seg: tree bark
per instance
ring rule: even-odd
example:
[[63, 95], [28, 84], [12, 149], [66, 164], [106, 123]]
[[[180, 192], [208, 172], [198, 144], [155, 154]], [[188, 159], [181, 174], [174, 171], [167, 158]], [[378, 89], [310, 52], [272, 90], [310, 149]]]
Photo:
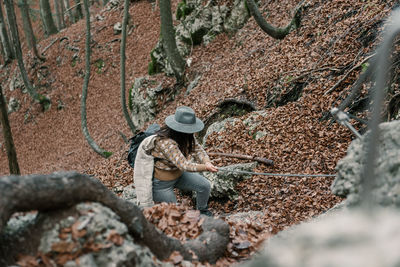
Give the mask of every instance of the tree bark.
[[70, 0], [64, 0], [64, 4], [66, 9], [65, 13], [66, 12], [69, 19], [69, 23], [72, 24], [74, 24], [76, 22], [74, 16], [73, 16], [69, 1]]
[[78, 21], [83, 18], [83, 14], [80, 0], [74, 0], [75, 4], [74, 7], [75, 5], [74, 18], [75, 22]]
[[3, 132], [4, 141], [7, 153], [7, 158], [8, 158], [10, 174], [20, 175], [20, 171], [18, 163], [17, 156], [13, 140], [11, 128], [9, 122], [6, 103], [5, 98], [3, 94], [1, 84], [0, 87], [0, 121], [2, 126]]
[[125, 62], [126, 56], [125, 52], [126, 44], [126, 30], [129, 18], [129, 1], [131, 0], [124, 0], [124, 13], [122, 27], [122, 36], [120, 52], [121, 60], [120, 59], [121, 79], [121, 104], [123, 113], [126, 120], [130, 129], [131, 129], [132, 133], [135, 133], [136, 129], [136, 128], [133, 123], [128, 111], [126, 101], [125, 68]]
[[64, 29], [66, 27], [65, 18], [64, 13], [65, 15], [65, 8], [64, 1], [62, 0], [60, 0], [60, 9], [61, 25], [61, 29]]
[[58, 30], [61, 30], [62, 28], [61, 16], [59, 1], [61, 0], [54, 0], [54, 5], [56, 21]]
[[18, 3], [18, 7], [20, 8], [23, 25], [23, 27], [28, 45], [32, 50], [35, 56], [39, 59], [43, 61], [44, 59], [39, 53], [37, 49], [37, 45], [36, 38], [33, 31], [32, 24], [30, 19], [29, 10], [29, 6], [26, 0], [19, 0]]
[[185, 260], [193, 260], [192, 252], [196, 255], [199, 261], [207, 261], [213, 263], [224, 254], [227, 245], [229, 241], [229, 226], [224, 221], [207, 217], [202, 225], [203, 233], [195, 239], [182, 244], [177, 239], [168, 237], [160, 231], [144, 217], [139, 207], [129, 201], [118, 198], [115, 194], [110, 191], [96, 178], [74, 172], [56, 173], [48, 175], [10, 176], [5, 176], [0, 179], [0, 228], [0, 233], [12, 214], [19, 211], [29, 211], [33, 210], [44, 211], [66, 208], [84, 201], [98, 202], [113, 210], [127, 226], [130, 233], [137, 241], [145, 245], [161, 260], [168, 258], [173, 251], [179, 251]]
[[5, 64], [11, 62], [15, 57], [14, 52], [11, 46], [10, 40], [8, 35], [5, 21], [1, 5], [1, 0], [0, 3], [0, 39], [2, 43], [3, 50], [4, 52]]
[[261, 28], [262, 30], [272, 37], [276, 39], [282, 39], [292, 31], [292, 29], [296, 29], [300, 26], [301, 14], [301, 10], [302, 10], [301, 6], [297, 8], [296, 8], [294, 16], [291, 21], [286, 27], [282, 28], [278, 28], [274, 27], [267, 22], [265, 20], [259, 10], [254, 0], [246, 0], [248, 8], [249, 8], [251, 14], [254, 18], [257, 23]]
[[58, 32], [57, 28], [52, 17], [51, 9], [50, 5], [49, 0], [40, 0], [40, 12], [43, 23], [45, 30], [45, 31], [48, 36], [54, 34]]
[[87, 124], [86, 107], [87, 91], [89, 83], [90, 73], [90, 56], [91, 52], [90, 43], [91, 38], [90, 27], [90, 18], [89, 9], [88, 5], [87, 0], [83, 0], [86, 14], [86, 33], [85, 52], [86, 50], [85, 57], [85, 73], [83, 86], [82, 90], [81, 107], [81, 127], [85, 138], [90, 146], [93, 150], [104, 158], [108, 158], [112, 153], [105, 150], [98, 146], [91, 136], [88, 130]]
[[217, 152], [208, 152], [207, 154], [210, 156], [215, 156], [228, 157], [255, 161], [271, 166], [274, 164], [272, 160], [260, 157], [253, 156], [240, 154], [223, 153]]
[[172, 20], [171, 5], [170, 0], [162, 0], [159, 4], [160, 8], [161, 24], [161, 37], [169, 63], [170, 63], [173, 70], [176, 78], [179, 82], [182, 81], [184, 71], [185, 67], [185, 62], [179, 52], [176, 43], [175, 37], [175, 33]]
[[33, 99], [41, 104], [45, 110], [49, 105], [50, 101], [47, 97], [38, 94], [30, 82], [24, 65], [21, 47], [18, 31], [14, 8], [12, 0], [4, 0], [6, 11], [7, 17], [9, 22], [10, 30], [13, 42], [15, 46], [15, 50], [18, 64], [24, 84], [29, 94]]

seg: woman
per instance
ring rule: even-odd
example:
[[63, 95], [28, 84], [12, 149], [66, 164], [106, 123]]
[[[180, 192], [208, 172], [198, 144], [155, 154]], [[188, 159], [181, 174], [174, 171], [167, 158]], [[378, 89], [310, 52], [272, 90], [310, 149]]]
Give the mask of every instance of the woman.
[[[177, 108], [175, 114], [168, 116], [165, 120], [166, 125], [156, 132], [156, 134], [145, 139], [139, 148], [136, 158], [134, 170], [135, 184], [139, 202], [143, 206], [152, 204], [147, 200], [149, 195], [148, 188], [152, 185], [152, 200], [156, 202], [169, 202], [176, 203], [176, 197], [174, 192], [174, 188], [196, 192], [196, 208], [203, 214], [212, 216], [212, 214], [208, 209], [208, 201], [211, 187], [209, 181], [204, 177], [196, 172], [208, 171], [213, 172], [219, 171], [211, 162], [208, 156], [202, 148], [196, 141], [193, 134], [200, 131], [204, 128], [204, 124], [200, 119], [196, 118], [194, 111], [190, 107], [182, 106]], [[154, 168], [151, 170], [153, 175], [151, 184], [147, 178], [149, 171], [143, 171], [144, 166], [149, 167], [149, 160], [146, 164], [144, 159], [149, 158], [149, 154], [154, 160], [154, 165], [152, 160], [151, 165]], [[192, 159], [193, 159], [200, 163], [194, 163]]]
[[[154, 164], [153, 187], [153, 200], [157, 202], [176, 202], [176, 197], [173, 190], [175, 188], [191, 191], [196, 191], [196, 208], [203, 214], [211, 216], [212, 214], [207, 207], [211, 187], [209, 181], [201, 175], [195, 172], [209, 171], [214, 172], [219, 171], [211, 162], [208, 156], [201, 146], [196, 141], [193, 134], [200, 131], [204, 128], [204, 124], [200, 119], [196, 118], [194, 111], [189, 107], [183, 106], [177, 108], [175, 114], [168, 116], [165, 120], [166, 125], [156, 133], [155, 146], [152, 152], [152, 156], [156, 159]], [[193, 157], [198, 163], [191, 161]]]

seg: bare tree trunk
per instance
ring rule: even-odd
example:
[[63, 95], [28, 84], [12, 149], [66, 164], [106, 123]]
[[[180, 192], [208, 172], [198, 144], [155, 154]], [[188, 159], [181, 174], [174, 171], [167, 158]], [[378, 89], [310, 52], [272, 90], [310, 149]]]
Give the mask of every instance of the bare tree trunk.
[[126, 96], [125, 75], [125, 61], [126, 57], [125, 53], [126, 41], [126, 30], [129, 18], [129, 1], [131, 0], [125, 0], [124, 3], [124, 14], [122, 28], [122, 36], [120, 52], [121, 60], [120, 59], [121, 79], [121, 104], [123, 113], [126, 120], [133, 134], [134, 132], [135, 134], [136, 129], [131, 119], [127, 108], [126, 101]]
[[18, 31], [14, 8], [12, 0], [4, 0], [6, 12], [10, 27], [10, 30], [13, 42], [15, 45], [15, 50], [18, 63], [22, 78], [25, 86], [29, 94], [33, 99], [41, 104], [44, 110], [48, 108], [50, 101], [47, 97], [38, 94], [30, 82], [24, 65], [21, 47]]
[[39, 1], [40, 5], [40, 12], [42, 20], [44, 25], [45, 31], [47, 35], [51, 35], [57, 33], [58, 31], [56, 26], [52, 17], [51, 9], [50, 5], [49, 0], [41, 0]]
[[89, 83], [90, 73], [90, 56], [91, 52], [90, 43], [91, 36], [90, 29], [90, 19], [89, 8], [87, 0], [83, 0], [84, 4], [86, 16], [86, 42], [85, 49], [86, 47], [85, 60], [86, 68], [83, 87], [82, 91], [81, 106], [81, 123], [82, 131], [88, 143], [94, 151], [103, 157], [108, 158], [112, 153], [105, 150], [98, 146], [92, 138], [89, 133], [87, 125], [86, 112], [86, 107], [87, 91]]
[[265, 21], [256, 4], [253, 0], [246, 0], [247, 4], [248, 7], [252, 15], [259, 26], [260, 26], [262, 30], [272, 37], [278, 39], [282, 39], [292, 31], [292, 29], [296, 29], [300, 26], [301, 14], [302, 7], [300, 6], [296, 8], [294, 16], [290, 23], [285, 27], [283, 28], [276, 28], [271, 25], [267, 22]]
[[1, 5], [1, 0], [0, 2], [0, 39], [2, 43], [4, 54], [5, 64], [11, 62], [15, 57], [14, 52], [11, 46], [10, 40], [8, 36], [6, 25]]
[[158, 4], [160, 5], [161, 25], [161, 36], [164, 48], [169, 62], [174, 72], [176, 78], [179, 82], [182, 81], [185, 67], [185, 62], [178, 50], [176, 43], [175, 37], [175, 33], [172, 20], [171, 5], [170, 0], [163, 0]]
[[65, 8], [64, 1], [62, 0], [60, 0], [60, 9], [61, 25], [61, 29], [64, 29], [66, 27], [65, 18], [64, 13], [65, 15]]
[[79, 0], [74, 0], [75, 4], [74, 19], [76, 21], [78, 21], [83, 18], [83, 15], [81, 1]]
[[29, 10], [29, 6], [26, 0], [19, 0], [18, 3], [19, 8], [20, 8], [22, 20], [23, 22], [23, 27], [28, 45], [32, 50], [35, 56], [39, 59], [43, 61], [46, 59], [40, 55], [37, 49], [37, 45], [36, 38], [33, 31], [32, 24], [30, 19]]
[[3, 94], [1, 84], [0, 86], [0, 121], [2, 126], [3, 132], [4, 141], [7, 153], [7, 158], [8, 158], [10, 174], [20, 175], [20, 171], [18, 163], [17, 156], [13, 140], [11, 128], [9, 122], [5, 98]]
[[66, 9], [65, 13], [66, 12], [69, 19], [69, 23], [72, 24], [74, 24], [76, 22], [74, 16], [73, 16], [69, 1], [70, 0], [64, 0], [64, 4]]
[[54, 5], [56, 21], [56, 25], [58, 30], [61, 30], [61, 21], [60, 10], [59, 3], [58, 1], [60, 0], [55, 0], [53, 1]]
[[221, 219], [206, 218], [202, 224], [203, 232], [200, 236], [183, 244], [174, 238], [170, 238], [160, 231], [156, 229], [154, 225], [146, 220], [139, 207], [129, 201], [121, 199], [103, 185], [98, 179], [85, 175], [73, 172], [59, 173], [47, 175], [13, 176], [5, 176], [0, 179], [0, 233], [12, 214], [19, 211], [27, 211], [36, 210], [43, 211], [67, 208], [76, 204], [87, 201], [98, 202], [110, 208], [119, 216], [121, 221], [127, 225], [129, 233], [139, 242], [145, 245], [161, 260], [168, 258], [173, 251], [178, 251], [187, 260], [192, 260], [196, 255], [199, 262], [207, 261], [213, 263], [224, 254], [229, 240], [229, 225]]

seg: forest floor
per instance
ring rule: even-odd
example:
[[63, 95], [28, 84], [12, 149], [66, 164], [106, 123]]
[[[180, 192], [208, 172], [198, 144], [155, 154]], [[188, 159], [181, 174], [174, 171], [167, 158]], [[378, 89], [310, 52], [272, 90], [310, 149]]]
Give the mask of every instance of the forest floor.
[[[350, 71], [351, 67], [363, 61], [375, 48], [377, 35], [375, 29], [389, 13], [392, 7], [384, 1], [341, 0], [333, 1], [312, 0], [306, 2], [301, 27], [282, 40], [273, 39], [263, 32], [252, 18], [234, 35], [220, 34], [211, 44], [194, 47], [191, 53], [192, 63], [187, 69], [187, 77], [192, 78], [198, 74], [202, 75], [198, 86], [187, 95], [185, 86], [176, 98], [161, 110], [155, 121], [162, 124], [165, 117], [173, 113], [178, 105], [190, 105], [204, 121], [218, 110], [218, 104], [226, 98], [244, 99], [253, 103], [258, 110], [264, 110], [268, 115], [251, 133], [243, 124], [238, 124], [219, 135], [210, 135], [207, 141], [206, 151], [245, 154], [268, 158], [276, 162], [273, 167], [259, 165], [254, 171], [261, 172], [311, 174], [334, 174], [337, 162], [343, 157], [353, 137], [350, 131], [334, 122], [320, 119], [345, 97], [362, 69], [362, 65]], [[24, 47], [26, 65], [29, 75], [41, 93], [45, 94], [53, 101], [50, 109], [44, 112], [20, 89], [9, 91], [10, 78], [17, 72], [15, 63], [2, 69], [0, 80], [7, 99], [14, 97], [21, 101], [20, 110], [9, 115], [22, 174], [47, 173], [64, 170], [74, 170], [94, 175], [111, 189], [132, 183], [133, 171], [126, 162], [128, 146], [124, 138], [132, 135], [123, 116], [120, 101], [120, 36], [113, 33], [114, 24], [122, 21], [122, 5], [110, 10], [98, 8], [92, 12], [91, 31], [92, 35], [91, 76], [88, 89], [87, 118], [89, 132], [99, 146], [114, 154], [106, 160], [91, 150], [81, 132], [80, 105], [85, 65], [85, 19], [54, 35], [39, 39], [39, 51], [45, 50], [46, 62], [37, 62]], [[251, 179], [238, 183], [239, 198], [236, 202], [211, 200], [210, 207], [216, 216], [224, 218], [229, 214], [259, 210], [262, 214], [240, 222], [231, 221], [231, 241], [225, 257], [218, 261], [217, 266], [226, 266], [249, 258], [266, 238], [290, 226], [307, 220], [328, 210], [342, 200], [331, 193], [330, 188], [333, 178], [270, 177], [254, 175]], [[160, 37], [159, 9], [147, 1], [131, 2], [130, 11], [132, 18], [126, 45], [126, 84], [129, 89], [135, 78], [146, 75], [151, 51]], [[294, 0], [261, 1], [261, 8], [270, 23], [276, 26], [283, 26], [287, 24], [298, 1]], [[297, 100], [280, 106], [267, 104], [271, 93], [279, 89], [283, 95], [295, 86], [303, 86], [302, 94]], [[190, 199], [182, 197], [180, 205], [159, 205], [146, 213], [167, 216], [171, 208], [180, 212], [192, 208]], [[8, 165], [4, 145], [0, 142], [0, 175], [8, 175]], [[220, 166], [242, 162], [236, 159], [212, 157], [214, 164]], [[173, 85], [175, 79], [159, 74], [154, 77], [165, 84]], [[267, 131], [267, 135], [256, 141], [252, 135], [259, 130]], [[175, 236], [181, 235], [179, 227], [170, 225], [169, 232]], [[324, 94], [343, 78], [334, 91]], [[245, 120], [246, 114], [235, 117]], [[174, 9], [179, 1], [172, 1]]]

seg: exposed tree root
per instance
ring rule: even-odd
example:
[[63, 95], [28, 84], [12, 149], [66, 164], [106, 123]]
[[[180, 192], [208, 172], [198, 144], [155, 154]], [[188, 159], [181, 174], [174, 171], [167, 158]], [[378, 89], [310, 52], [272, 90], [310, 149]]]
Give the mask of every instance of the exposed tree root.
[[128, 227], [130, 233], [139, 242], [146, 246], [161, 260], [168, 258], [173, 251], [179, 251], [186, 261], [196, 258], [200, 261], [216, 262], [219, 257], [223, 255], [229, 240], [229, 226], [222, 220], [210, 218], [206, 218], [203, 224], [203, 233], [197, 238], [183, 244], [176, 239], [168, 237], [160, 231], [144, 217], [139, 207], [128, 201], [120, 198], [110, 191], [97, 179], [86, 175], [74, 172], [66, 172], [47, 175], [7, 176], [0, 178], [0, 185], [0, 232], [2, 231], [12, 214], [16, 212], [36, 210], [41, 211], [63, 209], [84, 201], [98, 202], [112, 209]]

